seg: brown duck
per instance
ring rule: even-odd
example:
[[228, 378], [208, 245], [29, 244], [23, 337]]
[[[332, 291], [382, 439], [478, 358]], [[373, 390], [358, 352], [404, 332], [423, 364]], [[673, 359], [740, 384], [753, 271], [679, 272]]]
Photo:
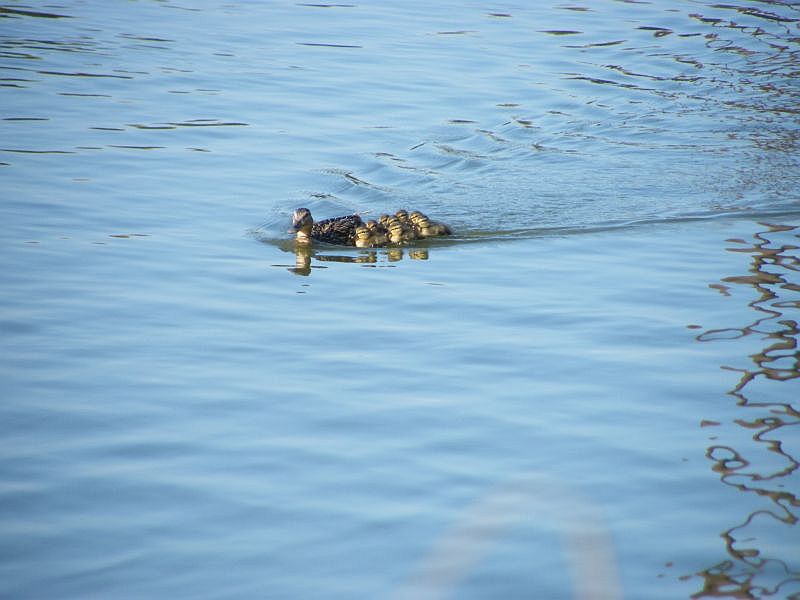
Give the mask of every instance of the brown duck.
[[356, 239], [356, 228], [365, 225], [358, 214], [326, 219], [315, 223], [308, 208], [299, 208], [294, 211], [291, 232], [296, 234], [297, 243], [308, 244], [313, 240], [333, 244], [354, 246]]

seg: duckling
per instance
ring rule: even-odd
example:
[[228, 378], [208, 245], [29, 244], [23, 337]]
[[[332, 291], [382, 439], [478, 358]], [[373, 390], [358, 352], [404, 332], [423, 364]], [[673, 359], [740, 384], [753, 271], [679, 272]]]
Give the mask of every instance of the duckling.
[[398, 218], [392, 218], [389, 222], [389, 242], [396, 244], [400, 244], [415, 240], [417, 237], [413, 229], [404, 225]]
[[423, 218], [428, 218], [422, 212], [415, 210], [416, 211], [412, 211], [409, 215], [409, 219], [412, 225], [416, 226], [419, 220]]
[[357, 227], [365, 225], [358, 214], [326, 219], [315, 223], [308, 208], [299, 208], [294, 211], [292, 225], [289, 233], [295, 233], [297, 244], [310, 244], [314, 240], [333, 244], [354, 246], [356, 237], [355, 232]]
[[374, 246], [374, 238], [372, 232], [364, 225], [356, 227], [355, 232], [355, 236], [354, 245], [359, 248], [370, 248]]
[[450, 235], [452, 232], [448, 226], [442, 223], [432, 221], [424, 216], [418, 219], [416, 225], [417, 230], [420, 236], [424, 238], [446, 235]]
[[420, 238], [408, 213], [405, 209], [400, 209], [395, 213], [395, 217], [400, 221], [404, 228], [406, 240], [409, 241]]
[[388, 241], [394, 244], [398, 244], [403, 243], [404, 239], [404, 232], [402, 224], [398, 219], [394, 218], [390, 218], [388, 222]]
[[367, 220], [366, 226], [372, 235], [374, 246], [384, 246], [387, 242], [387, 229], [382, 225], [373, 220]]

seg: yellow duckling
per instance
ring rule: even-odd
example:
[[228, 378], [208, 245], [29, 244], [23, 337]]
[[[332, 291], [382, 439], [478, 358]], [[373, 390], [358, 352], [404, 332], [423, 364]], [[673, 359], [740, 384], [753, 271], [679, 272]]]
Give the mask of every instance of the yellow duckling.
[[416, 211], [412, 211], [409, 215], [409, 219], [412, 225], [417, 226], [418, 221], [424, 218], [428, 218], [422, 212], [418, 211], [414, 210]]
[[407, 212], [405, 209], [400, 209], [395, 214], [395, 218], [402, 224], [404, 231], [405, 241], [410, 241], [416, 239], [419, 237]]
[[388, 240], [386, 227], [378, 223], [374, 220], [368, 220], [366, 226], [372, 235], [374, 246], [384, 246]]
[[412, 233], [396, 218], [392, 218], [389, 222], [389, 242], [396, 244], [401, 244], [416, 239], [416, 236]]
[[452, 232], [448, 226], [442, 223], [431, 221], [426, 217], [424, 216], [418, 219], [416, 225], [417, 230], [420, 236], [424, 238], [446, 235], [450, 235]]
[[364, 225], [356, 227], [355, 232], [355, 238], [354, 242], [356, 247], [361, 248], [369, 248], [374, 247], [374, 239], [371, 231]]

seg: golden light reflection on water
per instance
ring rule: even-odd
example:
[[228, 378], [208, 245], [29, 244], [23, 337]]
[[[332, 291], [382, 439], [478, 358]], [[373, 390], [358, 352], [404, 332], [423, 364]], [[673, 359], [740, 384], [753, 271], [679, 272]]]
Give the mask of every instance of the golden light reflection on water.
[[798, 226], [763, 223], [764, 229], [753, 234], [753, 241], [731, 238], [729, 251], [751, 255], [751, 265], [747, 274], [727, 277], [710, 286], [728, 296], [741, 289], [734, 286], [751, 286], [756, 297], [747, 304], [758, 314], [753, 322], [742, 327], [709, 330], [696, 337], [701, 342], [759, 338], [764, 347], [749, 356], [753, 365], [746, 367], [723, 365], [725, 369], [739, 374], [739, 380], [729, 392], [744, 413], [734, 421], [756, 445], [715, 444], [707, 448], [706, 457], [712, 461], [712, 469], [724, 484], [742, 492], [760, 496], [766, 503], [721, 533], [728, 558], [696, 574], [703, 580], [701, 589], [691, 597], [757, 598], [771, 596], [797, 598], [800, 593], [800, 548], [798, 478], [800, 463], [792, 453], [789, 441], [797, 437], [800, 424], [800, 407], [796, 393], [788, 386], [800, 378], [800, 354], [798, 350], [798, 310], [800, 301], [793, 295], [800, 291], [800, 248]]

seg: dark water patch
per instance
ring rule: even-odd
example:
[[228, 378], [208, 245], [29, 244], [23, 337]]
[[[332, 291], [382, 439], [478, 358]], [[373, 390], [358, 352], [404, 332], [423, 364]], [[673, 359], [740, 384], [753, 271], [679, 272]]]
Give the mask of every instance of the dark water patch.
[[173, 43], [177, 40], [164, 38], [143, 36], [132, 34], [122, 33], [117, 35], [118, 37], [127, 39], [131, 39], [141, 41], [164, 42], [169, 43]]
[[18, 52], [2, 51], [0, 54], [0, 58], [20, 59], [27, 60], [39, 60], [42, 58], [28, 53]]
[[567, 79], [579, 81], [586, 81], [594, 84], [615, 86], [627, 89], [634, 89], [639, 90], [643, 88], [634, 84], [627, 83], [606, 79], [581, 75], [573, 75], [567, 74]]
[[107, 147], [119, 149], [147, 150], [155, 150], [164, 149], [167, 147], [161, 146], [134, 145], [124, 145], [108, 144]]
[[22, 149], [4, 148], [0, 148], [0, 152], [14, 153], [25, 154], [50, 154], [54, 155], [63, 154], [75, 154], [71, 151], [57, 150], [38, 150]]
[[[780, 23], [793, 23], [800, 22], [800, 18], [794, 18], [772, 12], [766, 11], [756, 7], [736, 5], [726, 4], [712, 4], [710, 8], [716, 8], [720, 9], [733, 10], [741, 14]], [[784, 6], [788, 5], [780, 3], [775, 3]], [[794, 4], [790, 4], [787, 6], [794, 6]]]
[[49, 19], [74, 18], [71, 16], [62, 14], [24, 9], [5, 7], [0, 7], [0, 18], [10, 18], [22, 16]]
[[[83, 54], [98, 55], [98, 42], [72, 39], [64, 41], [57, 40], [26, 38], [19, 39], [11, 38], [7, 38], [0, 42], [0, 46], [8, 50], [3, 51], [9, 54], [8, 58], [32, 59], [37, 60], [44, 60], [47, 52], [55, 52], [71, 54]], [[28, 51], [37, 50], [42, 51], [42, 55], [33, 55]]]
[[[230, 121], [232, 122], [213, 120], [215, 119], [199, 119], [180, 122], [170, 122], [153, 124], [131, 123], [126, 126], [142, 130], [174, 130], [180, 128], [224, 127], [237, 127], [248, 126], [248, 123]], [[117, 130], [112, 128], [108, 129]]]
[[579, 35], [585, 32], [574, 30], [540, 30], [540, 33], [545, 33], [551, 35], [558, 36]]
[[303, 42], [295, 42], [299, 45], [313, 47], [326, 47], [333, 48], [352, 49], [356, 49], [363, 48], [363, 46], [359, 45], [332, 43]]
[[8, 121], [49, 121], [49, 118], [39, 117], [6, 117], [1, 120]]
[[636, 29], [644, 31], [653, 32], [654, 37], [663, 37], [674, 33], [671, 29], [659, 27], [651, 26], [641, 26]]
[[600, 42], [595, 42], [579, 45], [565, 45], [564, 48], [577, 49], [605, 48], [606, 47], [615, 46], [626, 43], [627, 40], [612, 40], [614, 41]]
[[94, 93], [89, 93], [67, 92], [60, 92], [57, 94], [61, 96], [84, 97], [112, 98], [112, 96], [108, 94]]
[[178, 127], [174, 125], [156, 125], [134, 124], [128, 124], [128, 127], [132, 127], [137, 129], [148, 130], [173, 130]]
[[180, 122], [169, 122], [168, 125], [179, 127], [242, 127], [249, 126], [248, 123], [232, 121], [220, 121], [212, 119], [195, 119], [197, 120], [192, 120]]
[[38, 70], [37, 73], [45, 75], [50, 75], [68, 77], [102, 78], [121, 79], [128, 79], [126, 80], [135, 79], [131, 76], [110, 74], [83, 72], [82, 71], [76, 72], [69, 72], [45, 70]]

